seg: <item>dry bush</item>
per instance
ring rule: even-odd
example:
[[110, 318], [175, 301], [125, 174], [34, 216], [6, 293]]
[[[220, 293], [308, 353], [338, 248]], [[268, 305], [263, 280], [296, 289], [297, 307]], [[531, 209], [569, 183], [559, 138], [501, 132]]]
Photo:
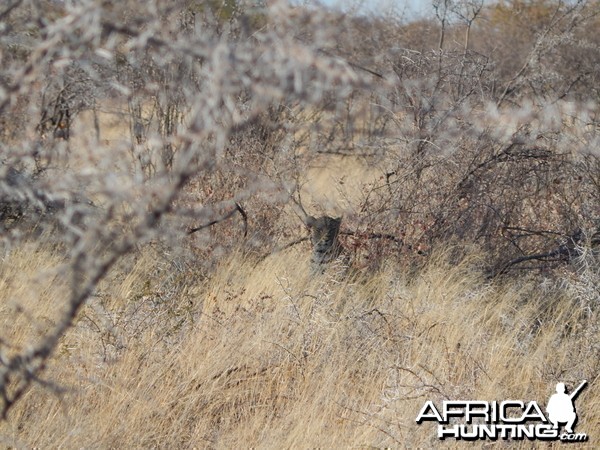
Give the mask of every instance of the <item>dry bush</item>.
[[[34, 203], [39, 228], [58, 227], [52, 238], [65, 252], [64, 276], [70, 279], [70, 291], [62, 303], [67, 310], [48, 332], [20, 354], [3, 360], [0, 376], [3, 417], [37, 379], [66, 330], [72, 326], [81, 308], [113, 267], [139, 247], [153, 240], [171, 246], [175, 254], [185, 253], [177, 243], [185, 236], [186, 227], [219, 223], [229, 214], [222, 209], [258, 194], [276, 192], [280, 188], [255, 177], [249, 169], [226, 156], [231, 137], [249, 127], [273, 105], [287, 102], [307, 107], [320, 102], [325, 93], [340, 99], [361, 79], [346, 63], [318, 53], [319, 41], [329, 39], [326, 33], [301, 42], [295, 39], [299, 22], [306, 28], [319, 28], [321, 18], [277, 1], [266, 8], [251, 5], [224, 16], [219, 8], [204, 7], [202, 3], [155, 1], [141, 11], [133, 1], [110, 5], [93, 0], [60, 5], [48, 4], [42, 9], [18, 0], [4, 6], [0, 13], [8, 25], [2, 29], [2, 47], [10, 49], [23, 30], [31, 31], [17, 54], [3, 53], [2, 88], [0, 92], [0, 112], [3, 122], [21, 131], [17, 139], [3, 142], [1, 176], [5, 202]], [[63, 120], [74, 118], [77, 109], [100, 103], [128, 106], [131, 117], [132, 142], [99, 141], [99, 133], [73, 142], [68, 121], [63, 131]], [[17, 222], [4, 237], [5, 249], [15, 248], [31, 226]], [[201, 257], [208, 267], [221, 250], [232, 247], [213, 240]], [[213, 183], [212, 175], [237, 173], [244, 182]], [[28, 181], [17, 185], [9, 180], [15, 169]], [[203, 180], [221, 191], [215, 199]], [[49, 204], [60, 205], [48, 221]], [[194, 184], [205, 191], [190, 192]], [[149, 110], [155, 117], [143, 116]]]
[[[375, 80], [371, 91], [355, 93], [347, 102], [348, 110], [342, 130], [352, 130], [351, 134], [339, 132], [334, 150], [365, 158], [366, 163], [380, 170], [380, 179], [364, 185], [363, 199], [349, 206], [353, 229], [402, 239], [405, 245], [399, 250], [395, 240], [378, 240], [377, 249], [366, 250], [375, 259], [398, 256], [403, 261], [451, 242], [477, 246], [489, 255], [486, 264], [493, 275], [526, 255], [556, 253], [561, 246], [574, 246], [580, 231], [591, 234], [597, 230], [600, 208], [598, 182], [598, 98], [595, 94], [594, 70], [567, 63], [568, 55], [583, 53], [590, 58], [589, 41], [576, 37], [593, 28], [597, 18], [595, 3], [582, 1], [571, 4], [545, 2], [538, 23], [538, 33], [528, 53], [512, 55], [519, 66], [508, 76], [502, 55], [485, 48], [471, 32], [488, 37], [494, 33], [480, 15], [509, 23], [514, 17], [499, 16], [496, 7], [479, 10], [475, 2], [437, 2], [449, 10], [438, 13], [439, 48], [423, 50], [393, 44], [395, 37], [402, 42], [411, 42], [411, 27], [389, 26], [392, 35], [382, 39], [388, 47], [371, 48], [370, 55], [379, 54], [377, 69], [383, 76], [383, 80]], [[572, 258], [563, 251], [559, 258], [539, 258], [543, 269]], [[372, 124], [382, 124], [373, 135], [362, 131], [361, 122], [366, 116]], [[368, 54], [357, 50], [353, 57], [359, 61]], [[509, 41], [512, 36], [507, 32], [499, 38]], [[450, 36], [464, 36], [460, 44]]]

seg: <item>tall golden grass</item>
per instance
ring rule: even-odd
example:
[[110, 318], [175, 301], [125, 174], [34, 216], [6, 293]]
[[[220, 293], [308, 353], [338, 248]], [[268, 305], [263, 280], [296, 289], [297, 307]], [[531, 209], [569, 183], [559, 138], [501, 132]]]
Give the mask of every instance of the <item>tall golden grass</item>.
[[[600, 395], [597, 387], [600, 364], [600, 319], [597, 306], [569, 294], [559, 283], [544, 284], [525, 279], [490, 284], [480, 275], [476, 256], [453, 267], [443, 253], [409, 277], [391, 262], [377, 273], [344, 274], [332, 272], [310, 279], [306, 249], [293, 249], [272, 256], [258, 264], [239, 255], [223, 261], [211, 279], [200, 278], [192, 266], [173, 267], [156, 249], [147, 248], [119, 267], [86, 306], [44, 372], [44, 382], [35, 385], [0, 424], [0, 441], [6, 447], [69, 448], [163, 448], [408, 447], [415, 448], [475, 446], [461, 441], [438, 441], [433, 423], [415, 424], [415, 418], [426, 400], [537, 400], [543, 407], [559, 380], [571, 388], [586, 378], [590, 384], [577, 399], [579, 419], [576, 431], [588, 433], [593, 448], [600, 437]], [[0, 310], [2, 314], [2, 345], [25, 346], [41, 336], [44, 326], [54, 319], [66, 293], [70, 273], [53, 247], [33, 244], [9, 252], [0, 263]], [[527, 441], [510, 443], [522, 448], [545, 447], [551, 444]], [[485, 444], [504, 447], [506, 441]]]

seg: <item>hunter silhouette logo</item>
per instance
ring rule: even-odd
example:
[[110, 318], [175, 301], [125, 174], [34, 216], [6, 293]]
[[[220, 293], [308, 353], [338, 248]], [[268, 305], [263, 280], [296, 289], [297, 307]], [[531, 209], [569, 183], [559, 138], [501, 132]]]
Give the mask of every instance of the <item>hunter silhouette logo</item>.
[[557, 383], [556, 388], [556, 393], [552, 395], [548, 402], [547, 409], [548, 417], [553, 425], [553, 429], [559, 429], [559, 423], [566, 423], [565, 431], [571, 435], [573, 432], [573, 426], [577, 420], [577, 416], [573, 401], [587, 383], [585, 379], [570, 395], [565, 393], [565, 384], [561, 382]]
[[[437, 433], [439, 439], [476, 440], [525, 440], [559, 440], [565, 442], [580, 442], [589, 440], [586, 433], [574, 433], [573, 429], [578, 418], [573, 402], [587, 384], [585, 379], [579, 386], [569, 394], [563, 382], [556, 383], [556, 392], [549, 399], [545, 414], [536, 401], [507, 400], [503, 401], [468, 401], [458, 400], [444, 401], [439, 409], [430, 399], [424, 404], [417, 416], [416, 423], [420, 424], [425, 421], [438, 422]], [[564, 424], [564, 432], [560, 433], [560, 424]]]

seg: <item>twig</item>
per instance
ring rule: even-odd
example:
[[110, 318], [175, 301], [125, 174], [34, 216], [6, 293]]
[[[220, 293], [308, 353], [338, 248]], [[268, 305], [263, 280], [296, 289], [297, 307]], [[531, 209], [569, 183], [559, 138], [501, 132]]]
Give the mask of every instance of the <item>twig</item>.
[[508, 261], [498, 270], [492, 272], [488, 278], [491, 279], [506, 272], [510, 268], [515, 265], [528, 261], [534, 260], [551, 262], [550, 258], [557, 258], [553, 261], [559, 261], [566, 258], [568, 260], [572, 259], [573, 253], [576, 252], [576, 247], [583, 237], [583, 233], [581, 230], [577, 230], [569, 236], [566, 242], [553, 250], [548, 252], [521, 256]]
[[244, 237], [247, 237], [248, 229], [248, 217], [246, 212], [241, 205], [237, 202], [235, 202], [235, 208], [234, 208], [226, 214], [220, 218], [212, 221], [206, 224], [191, 229], [187, 231], [187, 234], [190, 235], [198, 231], [205, 229], [222, 222], [230, 218], [237, 212], [241, 214], [244, 224]]

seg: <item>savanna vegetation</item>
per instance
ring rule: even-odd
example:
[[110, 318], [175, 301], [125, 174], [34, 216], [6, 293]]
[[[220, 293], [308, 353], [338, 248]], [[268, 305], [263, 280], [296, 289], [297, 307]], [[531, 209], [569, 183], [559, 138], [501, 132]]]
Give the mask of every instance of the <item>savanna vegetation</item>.
[[[559, 381], [572, 389], [585, 379], [589, 384], [577, 399], [577, 431], [587, 433], [591, 448], [600, 437], [600, 264], [600, 3], [596, 0], [433, 0], [428, 16], [416, 19], [391, 9], [372, 15], [343, 13], [312, 4], [234, 0], [67, 1], [7, 0], [0, 7], [0, 442], [7, 448], [206, 448], [507, 446], [555, 446], [544, 441], [439, 441], [433, 424], [414, 421], [426, 400], [536, 400], [543, 406]], [[340, 239], [346, 259], [321, 273], [312, 273], [305, 215], [342, 217]]]

